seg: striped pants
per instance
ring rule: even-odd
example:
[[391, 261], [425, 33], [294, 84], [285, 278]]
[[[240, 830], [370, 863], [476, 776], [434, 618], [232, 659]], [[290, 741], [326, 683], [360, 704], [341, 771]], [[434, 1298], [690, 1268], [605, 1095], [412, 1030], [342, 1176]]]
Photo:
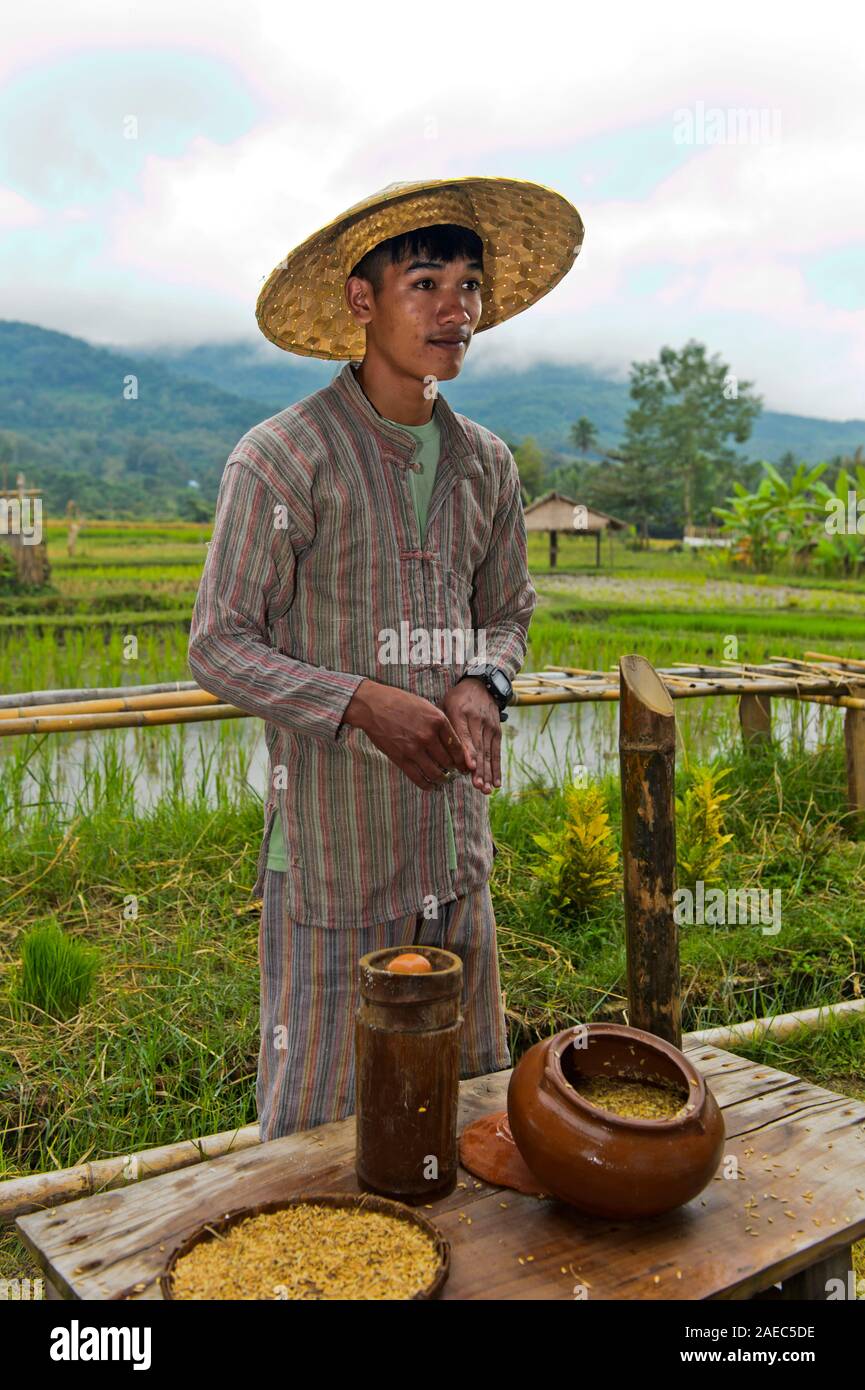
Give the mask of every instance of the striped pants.
[[358, 960], [369, 951], [397, 945], [437, 945], [453, 952], [463, 960], [463, 978], [460, 1074], [463, 1079], [511, 1067], [498, 964], [495, 917], [488, 883], [461, 898], [439, 905], [437, 919], [414, 913], [387, 923], [366, 928], [331, 928], [297, 923], [283, 919], [283, 874], [266, 869], [259, 937], [261, 1035], [256, 1093], [261, 1142], [343, 1118], [355, 1112], [355, 1017], [360, 998]]

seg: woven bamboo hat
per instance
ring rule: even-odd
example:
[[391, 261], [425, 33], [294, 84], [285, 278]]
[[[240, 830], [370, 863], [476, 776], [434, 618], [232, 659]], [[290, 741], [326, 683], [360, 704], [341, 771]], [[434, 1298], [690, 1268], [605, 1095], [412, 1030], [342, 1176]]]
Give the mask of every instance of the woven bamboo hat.
[[468, 227], [480, 236], [484, 249], [483, 310], [475, 332], [481, 332], [518, 314], [548, 293], [566, 275], [582, 245], [584, 229], [579, 213], [564, 197], [546, 186], [520, 180], [495, 177], [469, 177], [456, 179], [394, 183], [350, 208], [290, 252], [271, 273], [258, 296], [256, 318], [263, 334], [280, 347], [297, 354], [326, 359], [361, 359], [365, 351], [365, 327], [354, 320], [344, 299], [345, 280], [361, 258], [382, 241], [414, 229], [447, 222]]

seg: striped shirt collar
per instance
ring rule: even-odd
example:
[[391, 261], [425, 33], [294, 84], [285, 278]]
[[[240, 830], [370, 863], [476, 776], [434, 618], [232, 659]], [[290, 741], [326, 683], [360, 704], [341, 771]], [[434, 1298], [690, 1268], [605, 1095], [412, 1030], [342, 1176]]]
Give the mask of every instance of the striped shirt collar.
[[[332, 384], [363, 419], [371, 431], [378, 436], [388, 456], [392, 457], [394, 462], [402, 463], [413, 455], [417, 442], [396, 425], [392, 424], [379, 414], [365, 395], [354, 373], [352, 362], [347, 362]], [[440, 427], [442, 439], [442, 454], [447, 454], [458, 471], [468, 477], [475, 476], [482, 468], [466, 431], [443, 396], [438, 393], [435, 405], [435, 415]]]

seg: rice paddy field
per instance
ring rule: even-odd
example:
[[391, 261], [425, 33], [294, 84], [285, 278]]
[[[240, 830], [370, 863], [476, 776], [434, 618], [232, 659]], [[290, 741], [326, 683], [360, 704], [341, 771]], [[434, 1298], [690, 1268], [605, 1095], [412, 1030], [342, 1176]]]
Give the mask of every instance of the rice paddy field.
[[[261, 723], [238, 718], [203, 725], [0, 738], [0, 1180], [253, 1123], [258, 1027], [257, 902], [251, 901], [267, 767]], [[677, 702], [677, 791], [683, 794], [698, 764], [724, 770], [722, 882], [782, 893], [781, 929], [770, 936], [754, 924], [681, 926], [683, 1028], [690, 1030], [861, 997], [865, 965], [865, 829], [847, 812], [842, 710], [773, 699], [773, 744], [754, 752], [742, 750], [734, 697]], [[604, 670], [632, 651], [663, 667], [678, 661], [762, 660], [814, 651], [865, 659], [864, 585], [799, 575], [752, 577], [731, 571], [719, 553], [612, 549], [595, 570], [593, 548], [576, 538], [560, 538], [558, 569], [550, 571], [545, 537], [530, 536], [529, 564], [538, 595], [524, 672], [558, 664]], [[543, 856], [532, 837], [560, 826], [575, 764], [587, 767], [605, 802], [620, 867], [617, 705], [536, 706], [513, 710], [503, 730], [503, 786], [489, 800], [497, 854], [492, 880], [512, 1054], [574, 1022], [622, 1018], [626, 1002], [622, 892], [600, 893], [580, 915], [554, 912], [536, 869]], [[187, 680], [188, 627], [209, 527], [88, 523], [69, 559], [62, 524], [48, 529], [53, 592], [23, 597], [0, 594], [0, 692]], [[860, 1018], [819, 1032], [741, 1048], [754, 1058], [865, 1101], [865, 1022]], [[0, 1278], [38, 1274], [13, 1233], [0, 1231]], [[64, 949], [51, 927], [82, 949], [78, 996], [64, 975]], [[38, 953], [26, 944], [39, 928], [48, 929]], [[862, 1245], [856, 1271], [865, 1278]]]

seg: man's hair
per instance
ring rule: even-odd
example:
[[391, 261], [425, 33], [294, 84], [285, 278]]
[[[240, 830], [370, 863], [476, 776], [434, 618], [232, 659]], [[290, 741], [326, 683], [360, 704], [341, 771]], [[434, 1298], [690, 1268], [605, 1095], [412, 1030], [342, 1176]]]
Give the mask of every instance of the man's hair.
[[436, 224], [398, 235], [383, 241], [366, 253], [349, 273], [369, 280], [376, 294], [382, 286], [384, 268], [388, 263], [396, 265], [411, 257], [451, 262], [459, 258], [479, 261], [483, 266], [483, 244], [480, 237], [471, 229], [454, 224]]

